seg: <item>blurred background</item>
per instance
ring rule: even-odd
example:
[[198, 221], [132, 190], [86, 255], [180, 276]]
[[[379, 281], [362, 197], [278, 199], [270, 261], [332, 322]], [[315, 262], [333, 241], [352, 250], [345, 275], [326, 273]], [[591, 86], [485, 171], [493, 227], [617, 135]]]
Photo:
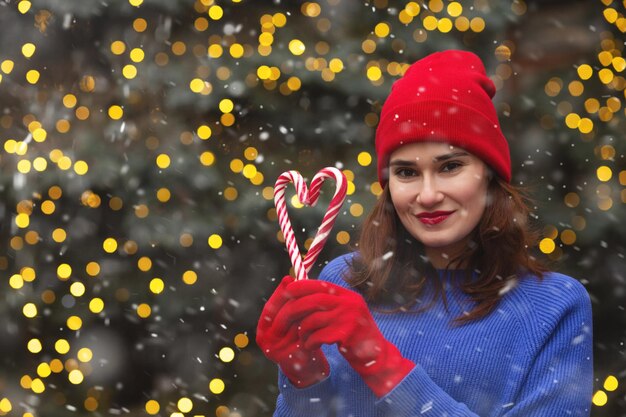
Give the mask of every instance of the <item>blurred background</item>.
[[[391, 85], [411, 63], [434, 51], [455, 48], [477, 52], [498, 89], [495, 101], [512, 152], [513, 183], [530, 187], [535, 200], [533, 216], [544, 232], [533, 251], [585, 285], [593, 299], [595, 382], [592, 416], [626, 416], [626, 314], [625, 209], [626, 198], [624, 58], [626, 1], [603, 0], [354, 1], [150, 0], [3, 0], [0, 5], [0, 416], [128, 415], [265, 417], [272, 414], [277, 393], [276, 367], [263, 357], [254, 341], [255, 326], [264, 302], [290, 267], [273, 204], [273, 183], [281, 172], [295, 168], [309, 179], [325, 165], [342, 169], [349, 181], [348, 197], [313, 275], [331, 258], [354, 249], [360, 224], [381, 191], [376, 181], [373, 139], [380, 109]], [[335, 188], [325, 184], [318, 208], [302, 208], [289, 189], [290, 213], [298, 239], [308, 245]]]

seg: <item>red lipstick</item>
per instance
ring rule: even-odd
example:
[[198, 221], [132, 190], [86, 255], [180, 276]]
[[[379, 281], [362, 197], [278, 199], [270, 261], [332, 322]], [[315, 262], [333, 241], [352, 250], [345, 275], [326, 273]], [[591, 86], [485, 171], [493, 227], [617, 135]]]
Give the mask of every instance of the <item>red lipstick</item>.
[[422, 223], [432, 225], [437, 224], [443, 221], [449, 217], [454, 211], [437, 211], [433, 212], [424, 212], [417, 214], [417, 217]]

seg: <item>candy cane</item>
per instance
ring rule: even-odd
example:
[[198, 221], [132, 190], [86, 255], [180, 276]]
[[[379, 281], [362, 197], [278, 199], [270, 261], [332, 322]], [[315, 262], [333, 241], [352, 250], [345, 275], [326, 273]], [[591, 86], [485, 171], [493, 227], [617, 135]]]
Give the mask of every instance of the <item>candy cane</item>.
[[[274, 189], [274, 200], [280, 225], [295, 273], [297, 280], [308, 279], [308, 273], [314, 264], [328, 238], [340, 209], [346, 196], [347, 188], [347, 181], [344, 174], [338, 169], [333, 167], [326, 167], [318, 172], [312, 180], [310, 190], [299, 172], [293, 170], [285, 172], [278, 177]], [[319, 198], [321, 187], [326, 178], [333, 178], [336, 183], [336, 190], [327, 210], [306, 255], [303, 260], [293, 231], [285, 201], [285, 189], [289, 183], [293, 182], [300, 202], [306, 205], [315, 206]]]

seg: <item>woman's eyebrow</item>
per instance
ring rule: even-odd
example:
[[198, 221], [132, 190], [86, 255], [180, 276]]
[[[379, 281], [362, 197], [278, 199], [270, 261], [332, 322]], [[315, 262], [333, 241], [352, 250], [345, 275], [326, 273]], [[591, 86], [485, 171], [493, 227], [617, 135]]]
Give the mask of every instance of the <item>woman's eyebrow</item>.
[[[438, 162], [446, 160], [457, 157], [468, 156], [470, 155], [465, 152], [459, 151], [460, 152], [455, 152], [438, 156], [433, 159], [434, 162]], [[411, 166], [416, 164], [416, 160], [406, 160], [396, 159], [391, 161], [390, 162], [389, 166]]]
[[410, 166], [415, 164], [415, 161], [407, 160], [401, 160], [397, 159], [392, 161], [391, 161], [389, 165], [392, 166]]
[[469, 154], [465, 152], [459, 151], [460, 152], [455, 152], [438, 156], [433, 159], [436, 163], [437, 162], [457, 157], [465, 156], [469, 156]]

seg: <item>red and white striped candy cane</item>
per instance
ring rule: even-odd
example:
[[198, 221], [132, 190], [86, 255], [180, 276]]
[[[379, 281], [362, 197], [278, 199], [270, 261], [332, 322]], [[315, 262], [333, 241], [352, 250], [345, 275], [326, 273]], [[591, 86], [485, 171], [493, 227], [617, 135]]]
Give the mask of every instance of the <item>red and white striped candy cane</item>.
[[[290, 256], [297, 280], [308, 279], [308, 274], [327, 240], [346, 195], [347, 189], [347, 181], [344, 174], [338, 169], [333, 167], [326, 167], [319, 171], [312, 180], [310, 190], [299, 172], [293, 170], [285, 172], [278, 177], [274, 189], [274, 199], [280, 226], [284, 236], [286, 246]], [[319, 198], [321, 187], [326, 178], [335, 179], [336, 185], [335, 193], [323, 218], [316, 235], [306, 255], [303, 260], [293, 232], [285, 201], [285, 189], [289, 183], [293, 182], [300, 202], [306, 205], [315, 206]]]

